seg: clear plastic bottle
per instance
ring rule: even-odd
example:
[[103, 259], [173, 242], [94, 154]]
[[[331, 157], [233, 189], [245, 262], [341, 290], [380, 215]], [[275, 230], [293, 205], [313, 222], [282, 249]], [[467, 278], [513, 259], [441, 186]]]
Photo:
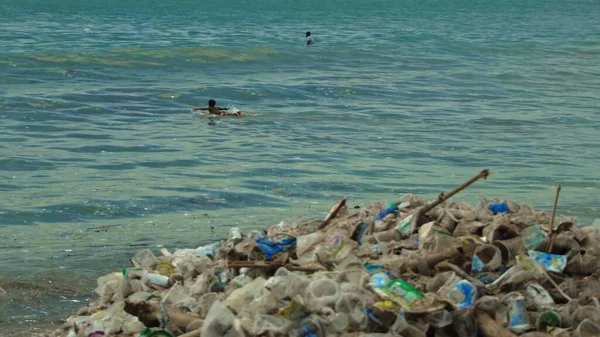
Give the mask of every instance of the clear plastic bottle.
[[165, 287], [165, 288], [169, 286], [169, 277], [163, 275], [145, 272], [142, 278], [142, 282], [145, 284], [149, 284], [156, 285], [161, 287]]

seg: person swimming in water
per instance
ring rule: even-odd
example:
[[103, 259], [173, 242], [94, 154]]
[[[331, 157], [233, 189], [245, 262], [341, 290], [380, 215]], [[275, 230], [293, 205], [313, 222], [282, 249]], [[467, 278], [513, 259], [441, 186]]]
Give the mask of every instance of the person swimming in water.
[[230, 109], [229, 108], [225, 108], [219, 107], [216, 106], [216, 101], [212, 99], [211, 98], [208, 102], [208, 107], [206, 108], [193, 108], [193, 111], [209, 111], [210, 116], [211, 115], [226, 116], [236, 116], [240, 117], [244, 115], [243, 111], [238, 111], [235, 113], [229, 113], [225, 112]]
[[308, 45], [312, 45], [314, 42], [312, 38], [311, 34], [308, 30], [308, 32], [306, 32], [306, 43], [307, 47]]

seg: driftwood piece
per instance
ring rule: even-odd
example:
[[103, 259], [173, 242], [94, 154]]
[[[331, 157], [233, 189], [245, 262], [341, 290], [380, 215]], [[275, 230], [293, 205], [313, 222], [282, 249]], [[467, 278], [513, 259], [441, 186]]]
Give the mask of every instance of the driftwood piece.
[[325, 218], [319, 226], [318, 229], [322, 229], [322, 228], [326, 227], [331, 219], [335, 218], [335, 217], [340, 209], [345, 206], [346, 202], [346, 198], [342, 198], [335, 203]]
[[299, 267], [288, 264], [284, 264], [279, 261], [274, 262], [268, 264], [257, 261], [228, 261], [227, 266], [229, 268], [237, 269], [242, 268], [253, 268], [268, 269], [275, 270], [281, 267], [283, 267], [291, 271], [312, 272], [322, 271], [325, 269], [311, 268]]
[[[124, 311], [136, 317], [147, 327], [158, 327], [160, 324], [161, 307], [159, 303], [154, 303], [147, 301], [143, 301], [134, 303], [127, 300], [125, 300]], [[174, 325], [183, 330], [192, 322], [201, 318], [200, 316], [194, 315], [171, 309], [167, 309], [170, 322]]]

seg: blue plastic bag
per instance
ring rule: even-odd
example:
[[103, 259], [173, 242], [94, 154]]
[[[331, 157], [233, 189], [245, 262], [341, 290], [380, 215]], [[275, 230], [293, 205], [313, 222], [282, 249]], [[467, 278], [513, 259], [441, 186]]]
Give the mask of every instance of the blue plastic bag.
[[259, 248], [265, 253], [267, 260], [269, 260], [278, 253], [287, 251], [296, 245], [296, 238], [287, 238], [274, 242], [263, 236], [256, 238], [256, 243]]
[[488, 207], [493, 213], [495, 215], [499, 213], [506, 213], [510, 211], [508, 207], [505, 203], [501, 203], [503, 204], [490, 204]]

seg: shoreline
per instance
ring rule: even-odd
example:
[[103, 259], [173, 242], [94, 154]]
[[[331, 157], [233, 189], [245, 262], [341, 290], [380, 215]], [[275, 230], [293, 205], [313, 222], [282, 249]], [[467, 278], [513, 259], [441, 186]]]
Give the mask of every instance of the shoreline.
[[[179, 259], [188, 256], [189, 263], [198, 256], [200, 260], [193, 263], [200, 263], [198, 261], [202, 260], [202, 271], [198, 277], [205, 275], [204, 270], [213, 273], [216, 268], [225, 268], [227, 273], [232, 272], [223, 285], [224, 289], [220, 290], [225, 292], [224, 297], [219, 294], [219, 290], [215, 293], [211, 292], [207, 293], [203, 292], [204, 295], [211, 294], [215, 297], [213, 301], [217, 298], [221, 298], [228, 307], [241, 318], [245, 315], [238, 310], [231, 306], [231, 303], [227, 304], [233, 294], [240, 289], [244, 289], [263, 277], [256, 275], [264, 275], [270, 281], [273, 277], [272, 271], [268, 273], [269, 267], [263, 270], [263, 267], [256, 269], [259, 265], [254, 262], [245, 262], [244, 266], [249, 263], [253, 266], [249, 270], [261, 271], [248, 279], [250, 283], [238, 284], [234, 288], [235, 282], [239, 277], [248, 278], [247, 274], [242, 274], [241, 270], [248, 267], [240, 269], [235, 267], [236, 263], [230, 261], [225, 263], [223, 259], [228, 255], [230, 259], [233, 254], [246, 254], [250, 257], [255, 249], [253, 242], [254, 239], [258, 245], [258, 238], [263, 234], [255, 231], [243, 234], [237, 234], [236, 230], [231, 230], [229, 239], [220, 242], [222, 243], [217, 248], [210, 245], [198, 248], [197, 250], [181, 250], [172, 252], [165, 248], [160, 249], [160, 253], [159, 257], [155, 257], [150, 250], [146, 250], [140, 251], [132, 260], [133, 268], [123, 269], [123, 275], [127, 275], [125, 271], [129, 269], [129, 277], [125, 276], [125, 282], [133, 282], [128, 287], [132, 287], [135, 289], [127, 288], [130, 289], [126, 293], [122, 293], [123, 289], [121, 285], [123, 281], [118, 281], [120, 273], [112, 273], [102, 277], [103, 281], [99, 281], [100, 288], [95, 289], [100, 297], [91, 301], [89, 305], [79, 311], [79, 315], [85, 315], [87, 313], [92, 316], [81, 316], [80, 318], [72, 317], [68, 320], [67, 326], [77, 329], [85, 329], [82, 325], [77, 328], [79, 323], [74, 323], [79, 320], [84, 319], [92, 319], [102, 310], [107, 310], [113, 314], [102, 314], [108, 319], [117, 312], [124, 312], [123, 315], [134, 318], [130, 322], [131, 326], [128, 327], [130, 333], [110, 334], [109, 332], [108, 336], [137, 336], [140, 332], [142, 328], [147, 328], [148, 324], [153, 325], [155, 320], [160, 316], [160, 304], [158, 307], [150, 301], [143, 301], [139, 302], [139, 299], [133, 302], [131, 298], [136, 296], [136, 291], [149, 291], [153, 288], [156, 290], [152, 293], [166, 301], [171, 296], [176, 296], [176, 298], [183, 301], [178, 303], [190, 303], [190, 309], [198, 299], [201, 301], [206, 296], [201, 296], [194, 299], [183, 294], [175, 295], [170, 294], [176, 287], [182, 287], [179, 291], [186, 293], [192, 290], [191, 285], [195, 277], [190, 275], [199, 275], [195, 272], [191, 271], [185, 267]], [[373, 258], [373, 252], [360, 255], [364, 253], [359, 243], [363, 242], [363, 248], [377, 242], [379, 254], [378, 258], [369, 263], [373, 264], [377, 262], [381, 262], [383, 266], [402, 275], [406, 272], [405, 267], [399, 265], [393, 260], [386, 260], [386, 252], [382, 257], [379, 250], [389, 246], [388, 243], [393, 244], [402, 237], [396, 235], [399, 230], [392, 227], [393, 231], [383, 230], [381, 226], [383, 226], [382, 221], [387, 222], [392, 221], [396, 223], [395, 217], [390, 217], [391, 213], [386, 217], [382, 212], [386, 211], [391, 205], [385, 206], [382, 204], [375, 204], [365, 207], [357, 209], [349, 210], [345, 203], [345, 198], [336, 203], [324, 220], [306, 221], [303, 223], [290, 227], [290, 225], [283, 222], [278, 225], [272, 226], [265, 233], [272, 238], [276, 235], [288, 235], [295, 238], [294, 243], [297, 239], [298, 244], [293, 251], [299, 260], [296, 261], [296, 266], [294, 266], [285, 253], [277, 253], [273, 259], [280, 259], [281, 254], [285, 255], [278, 266], [286, 266], [290, 271], [299, 268], [305, 271], [299, 273], [305, 277], [309, 277], [313, 271], [319, 274], [323, 267], [323, 262], [320, 258], [317, 263], [314, 259], [303, 264], [297, 265], [298, 261], [302, 261], [302, 254], [308, 254], [309, 251], [304, 250], [306, 243], [300, 243], [303, 237], [311, 237], [311, 233], [315, 234], [321, 231], [326, 238], [332, 230], [340, 235], [343, 235], [339, 233], [346, 233], [348, 242], [354, 242], [354, 248], [345, 252], [347, 254], [359, 256], [365, 256], [361, 259], [371, 259], [366, 256]], [[443, 216], [439, 219], [444, 219], [437, 224], [445, 228], [450, 228], [446, 226], [456, 226], [458, 224], [455, 220], [463, 221], [466, 225], [475, 219], [486, 219], [490, 224], [496, 222], [500, 219], [515, 221], [515, 224], [523, 224], [522, 226], [530, 226], [523, 223], [529, 221], [534, 221], [543, 223], [548, 222], [550, 216], [548, 212], [535, 212], [529, 206], [524, 204], [520, 205], [510, 201], [503, 201], [502, 203], [508, 212], [506, 216], [500, 213], [493, 215], [487, 208], [487, 204], [474, 206], [464, 203], [446, 202], [446, 206], [439, 206], [433, 207], [433, 210], [428, 213], [427, 217], [431, 218], [432, 214], [439, 214]], [[194, 325], [197, 329], [205, 329], [206, 324], [210, 321], [210, 313], [219, 302], [211, 302], [212, 306], [207, 304], [203, 307], [194, 307], [191, 313], [176, 311], [169, 311], [169, 317], [173, 320], [180, 321], [179, 329], [172, 325], [170, 329], [175, 337], [183, 332], [186, 325], [196, 321], [201, 322]], [[419, 197], [414, 197], [410, 196], [404, 198], [402, 203], [398, 203], [396, 209], [400, 208], [402, 211], [398, 213], [398, 224], [404, 218], [409, 218], [417, 213], [415, 211], [422, 208], [426, 205], [432, 205], [432, 201], [426, 201]], [[156, 270], [157, 264], [166, 263], [174, 269], [169, 273], [170, 277], [160, 276]], [[369, 221], [374, 228], [369, 227], [369, 231], [373, 232], [363, 238], [364, 233], [359, 235], [357, 226], [362, 225], [365, 221]], [[61, 337], [66, 336], [66, 330], [62, 329], [58, 329], [44, 334], [37, 334], [40, 336], [51, 337]], [[557, 224], [567, 224], [576, 225], [576, 219], [572, 217], [557, 217]], [[149, 278], [145, 281], [147, 273], [156, 273], [152, 280], [166, 277], [164, 282], [168, 282], [158, 286], [156, 284], [152, 286], [153, 282], [159, 281], [153, 281]], [[424, 238], [423, 236], [421, 225], [418, 225], [419, 237]], [[214, 255], [214, 260], [206, 258], [206, 252], [210, 251], [209, 256]], [[593, 228], [587, 227], [583, 230], [592, 234]], [[371, 294], [364, 293], [365, 290], [361, 290], [361, 294], [370, 298]], [[488, 200], [486, 201], [490, 206], [495, 202], [501, 202], [499, 201]], [[252, 327], [244, 326], [243, 330], [247, 333]], [[570, 227], [570, 230], [581, 231], [578, 227]], [[143, 274], [135, 274], [140, 266]], [[480, 312], [473, 317], [481, 318], [482, 313]], [[458, 234], [457, 229], [452, 229], [456, 235], [465, 235], [463, 234]], [[486, 245], [485, 240], [475, 245]], [[322, 242], [324, 248], [331, 243]], [[363, 219], [353, 223], [351, 219], [359, 219]], [[310, 249], [316, 248], [319, 252], [320, 246], [316, 246]], [[108, 286], [108, 284], [113, 284], [119, 288]], [[376, 218], [381, 217], [381, 220], [372, 221]], [[549, 228], [542, 226], [546, 232]], [[424, 249], [413, 246], [413, 249]], [[276, 278], [280, 271], [275, 272]], [[354, 241], [359, 241], [358, 247]], [[170, 302], [171, 307], [176, 302]], [[312, 269], [316, 268], [311, 272], [305, 272]], [[427, 235], [434, 235], [432, 231]], [[184, 326], [181, 321], [187, 322]], [[414, 233], [415, 228], [409, 232]], [[406, 253], [410, 255], [411, 249]], [[143, 283], [139, 283], [140, 278], [140, 276]], [[201, 251], [200, 255], [194, 255]], [[275, 290], [268, 288], [271, 292]], [[446, 236], [441, 236], [440, 239], [442, 239]], [[147, 310], [150, 310], [150, 317]], [[243, 320], [239, 323], [243, 325]], [[374, 241], [371, 239], [378, 238]], [[233, 287], [232, 291], [228, 290]], [[454, 225], [450, 224], [454, 221]], [[190, 272], [193, 274], [185, 274]], [[199, 334], [201, 330], [197, 330]], [[132, 328], [133, 325], [137, 328]], [[447, 213], [449, 209], [451, 212]], [[185, 255], [191, 253], [192, 255]], [[267, 271], [266, 275], [263, 273]], [[291, 272], [293, 274], [298, 272]], [[166, 261], [172, 261], [167, 263]], [[260, 262], [263, 264], [266, 262]], [[380, 296], [386, 296], [385, 294]], [[174, 298], [172, 301], [176, 301]], [[236, 272], [232, 271], [239, 270]], [[305, 305], [310, 306], [310, 304]]]

